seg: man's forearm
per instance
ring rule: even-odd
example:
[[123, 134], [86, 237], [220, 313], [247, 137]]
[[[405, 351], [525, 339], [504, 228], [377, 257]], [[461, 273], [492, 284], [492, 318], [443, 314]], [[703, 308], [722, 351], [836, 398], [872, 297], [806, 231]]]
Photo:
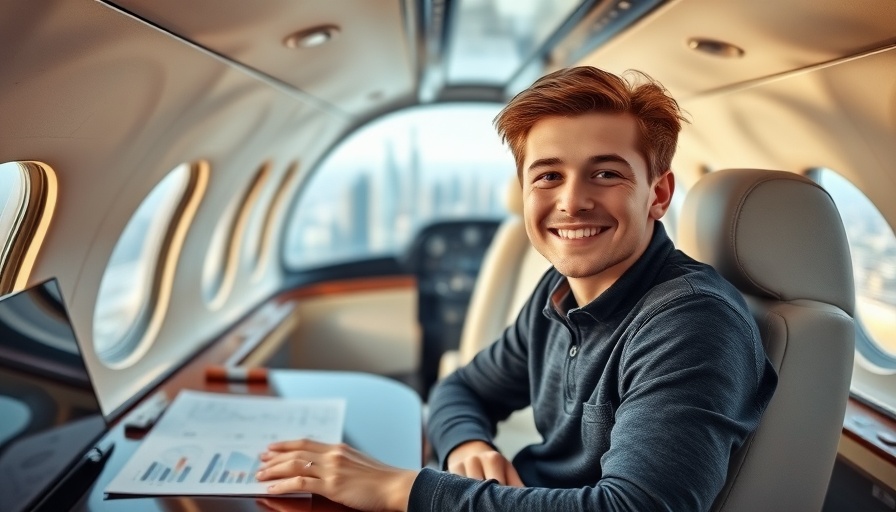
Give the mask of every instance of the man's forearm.
[[427, 422], [427, 431], [429, 439], [439, 459], [441, 467], [445, 468], [446, 457], [450, 451], [463, 442], [472, 440], [491, 441], [494, 428], [477, 395], [454, 374], [440, 383], [434, 391], [430, 399], [430, 415]]

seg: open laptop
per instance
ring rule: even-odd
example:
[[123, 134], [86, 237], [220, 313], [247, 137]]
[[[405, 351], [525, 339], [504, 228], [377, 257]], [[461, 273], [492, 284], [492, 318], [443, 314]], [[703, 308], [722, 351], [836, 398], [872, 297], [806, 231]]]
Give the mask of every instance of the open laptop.
[[98, 442], [108, 428], [84, 362], [56, 279], [50, 279], [25, 290], [0, 297], [0, 494], [3, 504], [2, 509], [9, 512], [59, 510], [70, 505], [95, 478], [111, 450], [111, 446], [98, 446]]

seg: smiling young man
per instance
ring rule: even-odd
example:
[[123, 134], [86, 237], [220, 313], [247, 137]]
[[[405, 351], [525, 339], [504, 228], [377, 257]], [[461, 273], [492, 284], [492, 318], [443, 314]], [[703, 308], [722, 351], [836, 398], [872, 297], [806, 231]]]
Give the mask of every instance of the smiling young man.
[[[516, 320], [496, 342], [438, 385], [431, 396], [428, 435], [446, 473], [427, 469], [417, 472], [386, 467], [350, 449], [300, 441], [273, 445], [260, 478], [295, 477], [274, 485], [271, 492], [310, 491], [364, 510], [689, 511], [708, 510], [725, 482], [729, 458], [756, 426], [773, 393], [777, 378], [763, 351], [756, 326], [739, 293], [710, 267], [697, 262], [675, 249], [659, 221], [668, 209], [675, 187], [670, 168], [683, 118], [677, 104], [660, 85], [639, 73], [632, 82], [589, 66], [550, 73], [514, 98], [495, 120], [498, 130], [514, 153], [522, 189], [525, 226], [532, 245], [552, 263]], [[545, 441], [526, 447], [510, 461], [491, 445], [496, 423], [529, 404], [533, 407], [536, 426]]]
[[530, 129], [525, 145], [521, 179], [523, 183], [525, 222], [527, 233], [533, 245], [567, 280], [578, 305], [584, 306], [611, 286], [644, 252], [650, 240], [654, 222], [664, 214], [670, 203], [674, 186], [673, 174], [667, 171], [652, 180], [645, 160], [637, 149], [638, 127], [636, 118], [630, 114], [593, 112], [570, 117], [555, 116], [540, 120]]

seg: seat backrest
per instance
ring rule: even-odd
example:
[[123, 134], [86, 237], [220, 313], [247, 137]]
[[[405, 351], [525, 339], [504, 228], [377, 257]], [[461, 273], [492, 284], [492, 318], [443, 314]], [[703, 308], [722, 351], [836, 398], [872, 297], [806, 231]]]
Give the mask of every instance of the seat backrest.
[[757, 322], [768, 356], [778, 372], [778, 387], [755, 432], [731, 458], [727, 482], [712, 508], [717, 511], [820, 511], [837, 453], [849, 389], [854, 351], [854, 288], [851, 262], [846, 236], [839, 214], [829, 195], [813, 181], [793, 173], [751, 169], [730, 169], [705, 175], [685, 197], [677, 238], [679, 248], [696, 259], [712, 265], [744, 295]]
[[505, 202], [510, 215], [499, 227], [484, 257], [471, 297], [459, 344], [458, 364], [463, 365], [470, 361], [480, 350], [496, 340], [507, 326], [512, 323], [550, 264], [546, 259], [532, 247], [527, 236], [522, 218], [522, 196], [520, 184], [514, 176], [508, 186]]

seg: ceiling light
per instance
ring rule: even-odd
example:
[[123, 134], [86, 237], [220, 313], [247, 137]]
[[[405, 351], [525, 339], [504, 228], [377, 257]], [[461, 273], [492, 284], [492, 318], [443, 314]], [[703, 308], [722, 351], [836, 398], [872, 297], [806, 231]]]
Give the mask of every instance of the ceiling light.
[[283, 43], [286, 47], [294, 49], [297, 48], [308, 48], [320, 46], [328, 42], [337, 36], [340, 31], [339, 27], [335, 25], [321, 25], [299, 31], [292, 34], [285, 38]]
[[692, 38], [687, 41], [687, 46], [691, 49], [703, 53], [719, 57], [728, 58], [741, 58], [745, 53], [743, 49], [732, 44], [722, 41], [705, 38]]

